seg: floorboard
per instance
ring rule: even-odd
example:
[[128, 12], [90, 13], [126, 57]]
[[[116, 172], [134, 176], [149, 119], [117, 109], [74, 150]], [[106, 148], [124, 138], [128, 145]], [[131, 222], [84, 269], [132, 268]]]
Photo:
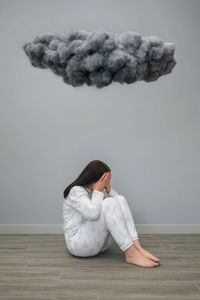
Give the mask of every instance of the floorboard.
[[165, 300], [189, 300], [200, 300], [200, 235], [196, 234], [177, 235], [140, 235], [140, 240], [142, 245], [161, 259], [161, 264], [158, 268], [148, 269], [125, 263], [123, 253], [114, 241], [109, 250], [94, 257], [84, 258], [78, 258], [71, 255], [67, 249], [65, 244], [64, 235], [37, 235], [28, 234], [24, 235], [0, 235], [0, 299], [3, 300], [38, 300], [42, 299], [55, 300], [86, 300], [127, 300], [131, 299], [136, 300], [154, 300], [158, 299]]

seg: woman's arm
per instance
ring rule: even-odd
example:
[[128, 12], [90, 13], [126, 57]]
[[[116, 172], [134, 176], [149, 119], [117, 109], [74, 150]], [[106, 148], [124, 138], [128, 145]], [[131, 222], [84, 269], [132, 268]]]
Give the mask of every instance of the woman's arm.
[[103, 202], [104, 194], [103, 192], [95, 190], [93, 191], [91, 199], [89, 197], [87, 192], [83, 187], [79, 186], [73, 186], [70, 190], [67, 200], [67, 203], [71, 206], [77, 210], [87, 219], [93, 221], [98, 219], [101, 213], [101, 203]]

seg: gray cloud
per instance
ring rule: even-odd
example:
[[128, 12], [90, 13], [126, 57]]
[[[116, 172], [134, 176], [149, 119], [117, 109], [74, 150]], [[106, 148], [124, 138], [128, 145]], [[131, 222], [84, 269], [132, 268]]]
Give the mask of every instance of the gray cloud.
[[32, 42], [24, 43], [23, 48], [26, 54], [29, 58], [32, 66], [44, 69], [49, 68], [57, 75], [61, 76], [64, 82], [75, 87], [85, 84], [89, 86], [95, 85], [98, 88], [102, 88], [114, 82], [125, 83], [129, 84], [142, 80], [149, 82], [157, 80], [161, 76], [172, 72], [172, 70], [177, 63], [174, 58], [175, 47], [173, 43], [163, 42], [158, 37], [154, 36], [141, 37], [137, 32], [127, 31], [119, 35], [106, 32], [100, 29], [93, 32], [89, 32], [79, 29], [75, 30], [73, 29], [65, 34], [49, 34], [51, 33], [37, 35]]

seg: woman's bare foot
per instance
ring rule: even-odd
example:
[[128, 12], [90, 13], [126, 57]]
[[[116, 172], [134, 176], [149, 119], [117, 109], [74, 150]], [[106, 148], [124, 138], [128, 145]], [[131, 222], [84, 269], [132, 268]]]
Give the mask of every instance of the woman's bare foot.
[[141, 253], [147, 257], [147, 258], [151, 259], [151, 260], [156, 262], [160, 262], [160, 259], [156, 257], [148, 251], [143, 248], [142, 248], [138, 251]]
[[148, 258], [155, 262], [159, 262], [158, 263], [160, 262], [160, 259], [155, 256], [148, 251], [143, 248], [140, 243], [139, 240], [135, 240], [134, 243], [135, 246], [139, 252]]
[[159, 265], [159, 263], [155, 262], [148, 258], [138, 251], [138, 250], [133, 243], [125, 252], [125, 259], [126, 263], [134, 264], [138, 266], [149, 268], [154, 267]]

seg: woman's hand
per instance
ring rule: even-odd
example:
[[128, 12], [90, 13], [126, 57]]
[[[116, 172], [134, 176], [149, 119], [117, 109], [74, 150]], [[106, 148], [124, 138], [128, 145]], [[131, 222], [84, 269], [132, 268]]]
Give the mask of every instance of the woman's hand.
[[109, 182], [106, 187], [105, 187], [107, 195], [108, 194], [110, 194], [111, 190], [111, 186]]
[[110, 180], [111, 180], [111, 172], [107, 173], [109, 174], [110, 179], [107, 185], [105, 187], [107, 194], [109, 194], [111, 190]]
[[111, 175], [110, 172], [105, 172], [102, 176], [97, 182], [93, 184], [93, 191], [96, 190], [103, 192], [104, 189], [109, 183]]

